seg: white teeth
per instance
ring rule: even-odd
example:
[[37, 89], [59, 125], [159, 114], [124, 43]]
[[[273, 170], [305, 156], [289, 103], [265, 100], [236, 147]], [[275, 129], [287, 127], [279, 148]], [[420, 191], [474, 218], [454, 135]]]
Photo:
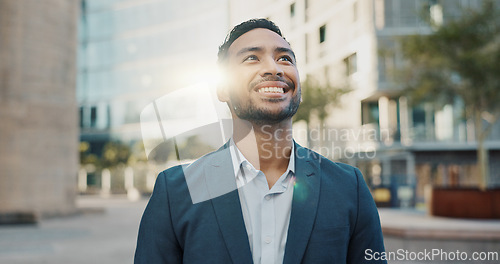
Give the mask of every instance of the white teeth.
[[260, 93], [284, 93], [284, 88], [278, 87], [263, 87], [265, 88], [261, 88], [257, 91]]

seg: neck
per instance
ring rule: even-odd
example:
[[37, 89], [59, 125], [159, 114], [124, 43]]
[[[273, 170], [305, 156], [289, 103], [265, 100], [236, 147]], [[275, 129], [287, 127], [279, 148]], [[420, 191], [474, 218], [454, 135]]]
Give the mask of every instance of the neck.
[[293, 144], [292, 129], [291, 118], [275, 124], [257, 124], [237, 118], [233, 118], [233, 138], [238, 148], [241, 152], [254, 167], [262, 171], [267, 175], [268, 173], [273, 174], [285, 172], [288, 166], [289, 161]]

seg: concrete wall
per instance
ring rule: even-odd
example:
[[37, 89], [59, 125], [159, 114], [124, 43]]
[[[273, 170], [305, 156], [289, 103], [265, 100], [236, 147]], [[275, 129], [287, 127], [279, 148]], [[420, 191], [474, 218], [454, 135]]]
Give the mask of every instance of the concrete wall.
[[75, 95], [76, 53], [77, 43], [77, 23], [79, 8], [79, 0], [0, 0], [0, 216], [23, 213], [41, 216], [67, 214], [75, 210], [76, 181], [78, 158], [78, 119]]

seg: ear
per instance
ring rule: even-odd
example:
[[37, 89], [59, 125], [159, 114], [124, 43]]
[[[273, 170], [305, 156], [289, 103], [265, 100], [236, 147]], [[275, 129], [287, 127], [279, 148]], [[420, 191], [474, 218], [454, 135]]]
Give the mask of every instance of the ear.
[[229, 90], [228, 83], [226, 79], [227, 69], [224, 65], [219, 65], [219, 81], [217, 85], [217, 90], [216, 90], [219, 101], [228, 103], [230, 99], [229, 93]]
[[217, 96], [219, 100], [219, 101], [224, 102], [229, 102], [229, 98], [228, 87], [224, 84], [219, 84], [217, 87]]

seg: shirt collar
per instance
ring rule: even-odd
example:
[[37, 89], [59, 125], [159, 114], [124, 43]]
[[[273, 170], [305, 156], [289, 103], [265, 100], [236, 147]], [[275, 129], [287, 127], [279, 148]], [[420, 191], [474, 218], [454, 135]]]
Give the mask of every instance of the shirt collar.
[[[236, 145], [233, 139], [234, 138], [231, 138], [229, 144], [229, 148], [232, 160], [233, 168], [235, 177], [237, 177], [239, 171], [242, 164], [245, 162], [253, 166], [244, 156], [240, 151]], [[295, 173], [295, 144], [292, 144], [292, 148], [288, 166], [286, 172], [290, 172]]]

